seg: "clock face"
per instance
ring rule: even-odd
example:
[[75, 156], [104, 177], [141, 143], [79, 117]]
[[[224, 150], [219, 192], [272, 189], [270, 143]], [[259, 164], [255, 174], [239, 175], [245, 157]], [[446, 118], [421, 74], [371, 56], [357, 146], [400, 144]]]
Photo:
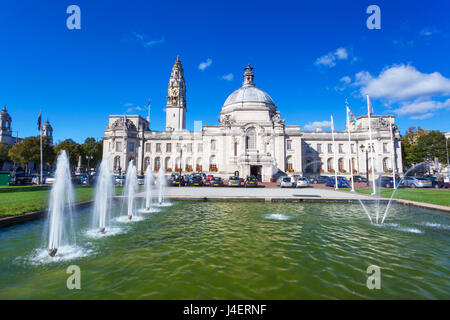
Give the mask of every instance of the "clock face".
[[173, 94], [171, 95], [175, 97], [178, 96], [179, 92], [177, 88], [173, 89], [172, 89], [171, 93]]

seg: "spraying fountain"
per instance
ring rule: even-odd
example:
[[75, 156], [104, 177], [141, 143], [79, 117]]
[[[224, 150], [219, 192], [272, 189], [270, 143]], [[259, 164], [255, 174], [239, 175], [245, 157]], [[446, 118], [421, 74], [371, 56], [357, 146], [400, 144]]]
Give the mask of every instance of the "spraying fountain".
[[164, 168], [160, 167], [162, 168], [159, 169], [157, 182], [158, 186], [158, 205], [161, 206], [167, 205], [164, 201], [164, 197], [166, 185], [167, 183], [164, 172]]
[[152, 186], [154, 182], [154, 178], [149, 164], [145, 173], [144, 183], [145, 189], [145, 209], [148, 213], [150, 211], [152, 202]]
[[110, 166], [110, 158], [106, 156], [102, 161], [100, 165], [100, 170], [98, 179], [96, 185], [94, 208], [93, 223], [94, 227], [98, 229], [100, 233], [104, 233], [109, 222], [109, 214], [111, 207], [111, 202], [113, 189], [112, 178], [112, 172]]
[[69, 159], [65, 151], [64, 150], [58, 155], [55, 176], [55, 181], [51, 189], [49, 205], [49, 227], [48, 250], [48, 255], [53, 258], [61, 245], [68, 244], [69, 240], [69, 236], [65, 227], [68, 225], [64, 221], [71, 218], [72, 207], [74, 198], [74, 193], [71, 178]]
[[[397, 180], [397, 183], [391, 195], [381, 220], [381, 223], [379, 223], [379, 219], [381, 216], [380, 199], [377, 198], [375, 201], [375, 223], [378, 224], [383, 224], [388, 215], [391, 205], [394, 196], [397, 190], [399, 185], [401, 185], [404, 179], [404, 177], [408, 176], [409, 173], [418, 167], [426, 163], [427, 162], [422, 162], [420, 163], [415, 165], [406, 171], [403, 178], [399, 180]], [[358, 199], [364, 211], [368, 217], [370, 222], [373, 223], [373, 220], [366, 205], [359, 199]], [[381, 187], [376, 185], [376, 193], [377, 197], [380, 193], [380, 189]]]
[[127, 211], [128, 219], [131, 220], [133, 216], [135, 203], [135, 198], [137, 190], [137, 171], [133, 160], [131, 160], [128, 167], [126, 177], [126, 182], [124, 192], [124, 194], [127, 198]]

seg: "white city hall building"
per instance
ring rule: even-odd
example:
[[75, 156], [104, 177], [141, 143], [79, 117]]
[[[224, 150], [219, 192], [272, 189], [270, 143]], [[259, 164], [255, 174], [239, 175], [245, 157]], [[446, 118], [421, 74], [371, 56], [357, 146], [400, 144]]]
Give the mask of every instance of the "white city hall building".
[[[168, 172], [181, 172], [185, 174], [198, 171], [220, 176], [224, 178], [237, 174], [241, 177], [253, 175], [266, 182], [284, 173], [293, 175], [332, 174], [336, 167], [340, 175], [349, 175], [351, 166], [354, 172], [364, 174], [371, 169], [369, 142], [368, 116], [360, 116], [351, 126], [351, 140], [349, 144], [347, 131], [335, 131], [335, 143], [332, 142], [332, 133], [323, 131], [319, 128], [315, 132], [301, 130], [300, 126], [286, 125], [275, 103], [267, 93], [255, 86], [253, 68], [248, 65], [245, 69], [242, 86], [229, 95], [221, 109], [219, 125], [206, 125], [191, 131], [186, 130], [186, 114], [187, 110], [186, 89], [182, 65], [178, 56], [169, 79], [166, 110], [166, 131], [154, 131], [149, 128], [149, 121], [137, 115], [110, 115], [108, 124], [105, 130], [103, 156], [110, 156], [111, 165], [116, 173], [124, 173], [130, 160], [134, 160], [139, 173], [143, 173], [148, 167], [155, 172], [161, 168]], [[381, 116], [373, 115], [371, 119], [374, 167], [376, 173], [393, 172], [402, 173], [401, 145], [399, 132], [394, 123], [394, 116]], [[336, 161], [332, 156], [336, 147]], [[392, 132], [388, 122], [392, 122]]]

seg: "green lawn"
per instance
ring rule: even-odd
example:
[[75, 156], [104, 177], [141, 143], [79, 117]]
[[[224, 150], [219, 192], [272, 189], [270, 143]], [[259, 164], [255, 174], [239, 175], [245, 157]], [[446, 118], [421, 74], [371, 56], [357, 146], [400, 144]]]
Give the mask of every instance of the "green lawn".
[[[450, 189], [398, 189], [393, 197], [396, 199], [401, 199], [414, 201], [433, 204], [441, 205], [446, 206], [450, 206]], [[393, 189], [388, 189], [382, 188], [379, 195], [386, 198], [390, 198], [393, 191]], [[356, 192], [369, 194], [372, 193], [372, 189], [355, 189]], [[340, 189], [343, 190], [350, 191], [350, 189]]]
[[[0, 187], [0, 218], [3, 217], [23, 214], [28, 212], [39, 211], [47, 208], [47, 205], [50, 191], [50, 187], [44, 186], [11, 186], [7, 187]], [[75, 187], [75, 192], [76, 202], [81, 202], [90, 200], [93, 198], [94, 188], [87, 186]], [[122, 188], [116, 188], [116, 193], [121, 192]]]

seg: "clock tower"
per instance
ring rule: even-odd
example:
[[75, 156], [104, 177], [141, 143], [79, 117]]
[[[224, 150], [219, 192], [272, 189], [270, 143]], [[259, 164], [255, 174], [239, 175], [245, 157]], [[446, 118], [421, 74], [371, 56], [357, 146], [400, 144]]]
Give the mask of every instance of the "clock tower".
[[186, 90], [183, 69], [178, 55], [177, 58], [172, 69], [170, 79], [169, 78], [167, 101], [165, 110], [166, 112], [166, 131], [178, 131], [185, 130], [186, 106]]

